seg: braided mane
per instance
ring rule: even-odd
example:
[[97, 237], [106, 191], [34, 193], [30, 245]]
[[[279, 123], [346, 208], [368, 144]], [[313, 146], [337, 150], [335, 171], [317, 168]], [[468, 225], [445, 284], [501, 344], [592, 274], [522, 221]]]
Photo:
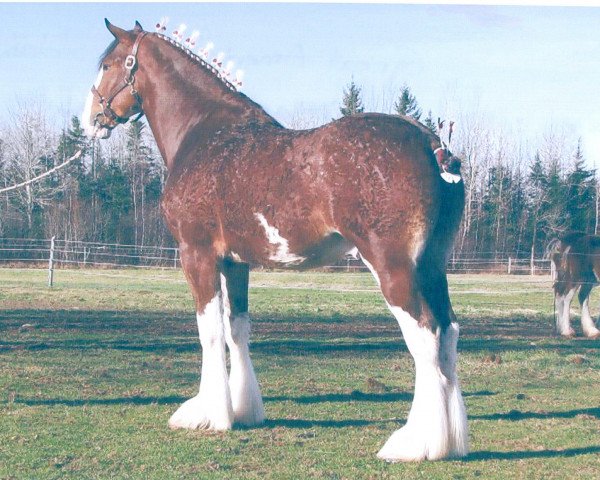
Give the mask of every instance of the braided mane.
[[169, 36], [156, 32], [151, 34], [161, 39], [176, 47], [201, 66], [213, 73], [220, 81], [226, 85], [226, 87], [233, 91], [237, 91], [237, 87], [226, 78], [224, 73], [196, 54], [179, 42]]

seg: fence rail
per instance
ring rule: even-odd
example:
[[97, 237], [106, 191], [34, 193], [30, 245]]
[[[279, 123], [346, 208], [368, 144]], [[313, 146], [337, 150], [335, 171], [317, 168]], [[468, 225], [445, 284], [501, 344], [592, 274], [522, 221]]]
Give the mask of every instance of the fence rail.
[[0, 264], [14, 263], [37, 264], [47, 264], [52, 250], [54, 265], [60, 265], [76, 267], [101, 267], [112, 268], [125, 267], [148, 268], [176, 268], [180, 266], [178, 248], [153, 246], [134, 245], [105, 244], [94, 242], [80, 242], [55, 239], [53, 249], [51, 248], [52, 240], [0, 238]]
[[[52, 239], [0, 238], [0, 265], [44, 266], [49, 265], [76, 268], [132, 268], [180, 268], [179, 248], [142, 245], [124, 245], [54, 239], [52, 248]], [[550, 260], [538, 258], [532, 263], [529, 258], [520, 258], [516, 255], [491, 253], [484, 257], [475, 257], [471, 254], [465, 255], [453, 254], [448, 263], [448, 273], [476, 273], [551, 274]], [[326, 270], [355, 272], [369, 270], [360, 260], [348, 257], [336, 264], [322, 267]]]

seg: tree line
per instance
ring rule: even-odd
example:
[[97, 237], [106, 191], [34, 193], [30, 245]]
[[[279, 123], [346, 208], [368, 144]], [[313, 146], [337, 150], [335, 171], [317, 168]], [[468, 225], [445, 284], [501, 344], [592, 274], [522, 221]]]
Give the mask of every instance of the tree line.
[[[580, 138], [574, 142], [560, 131], [549, 131], [536, 146], [527, 145], [524, 139], [511, 137], [486, 125], [484, 120], [473, 115], [464, 115], [459, 120], [460, 127], [453, 138], [452, 151], [462, 159], [462, 175], [465, 183], [466, 199], [464, 216], [454, 249], [456, 253], [479, 258], [499, 258], [509, 255], [521, 258], [539, 258], [545, 254], [545, 248], [550, 240], [568, 231], [578, 231], [596, 234], [600, 227], [600, 183], [595, 170], [586, 164]], [[435, 133], [436, 129], [431, 110], [423, 117], [422, 109], [408, 86], [403, 85], [391, 113], [409, 116], [419, 121]], [[344, 91], [340, 111], [341, 115], [353, 115], [364, 111], [360, 88], [352, 81]]]
[[64, 240], [141, 245], [171, 246], [173, 241], [164, 224], [159, 207], [159, 201], [167, 172], [144, 122], [131, 122], [122, 129], [116, 130], [109, 140], [89, 142], [85, 136], [78, 117], [72, 116], [69, 126], [56, 133], [51, 130], [40, 109], [26, 105], [11, 115], [9, 125], [0, 131], [0, 185], [7, 186], [31, 179], [50, 168], [61, 164], [82, 148], [83, 158], [41, 180], [0, 196], [0, 236], [7, 238], [49, 238], [53, 236]]
[[[78, 117], [73, 116], [66, 127], [57, 132], [51, 128], [41, 108], [27, 105], [19, 107], [4, 126], [0, 125], [0, 188], [28, 180], [63, 162], [82, 148], [83, 158], [39, 181], [0, 196], [0, 238], [48, 238], [52, 236], [66, 240], [137, 245], [173, 246], [174, 242], [164, 224], [158, 203], [167, 174], [151, 134], [143, 121], [129, 123], [124, 128], [115, 130], [109, 140], [87, 142]], [[493, 129], [475, 115], [466, 115], [456, 119], [461, 127], [454, 133], [452, 151], [462, 159], [462, 173], [466, 189], [465, 215], [455, 245], [455, 253], [480, 258], [496, 258], [508, 255], [524, 258], [542, 256], [548, 240], [569, 230], [597, 233], [599, 228], [599, 183], [595, 170], [587, 165], [580, 141], [570, 139], [558, 131], [551, 131], [535, 145]], [[426, 116], [407, 85], [401, 88], [391, 113], [411, 116], [435, 132], [435, 121], [430, 109]], [[352, 81], [343, 92], [340, 109], [341, 115], [352, 115], [364, 111], [360, 88]], [[311, 120], [299, 121], [306, 127]]]

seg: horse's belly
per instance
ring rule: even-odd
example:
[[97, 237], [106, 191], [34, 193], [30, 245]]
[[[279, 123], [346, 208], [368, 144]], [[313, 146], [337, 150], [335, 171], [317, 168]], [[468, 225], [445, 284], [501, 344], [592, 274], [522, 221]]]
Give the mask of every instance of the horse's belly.
[[332, 232], [324, 237], [299, 250], [295, 250], [289, 247], [288, 242], [282, 237], [278, 237], [274, 235], [269, 237], [270, 248], [262, 256], [249, 259], [244, 258], [232, 252], [231, 258], [235, 261], [240, 261], [271, 268], [293, 269], [302, 270], [334, 264], [356, 248], [354, 245], [337, 232]]

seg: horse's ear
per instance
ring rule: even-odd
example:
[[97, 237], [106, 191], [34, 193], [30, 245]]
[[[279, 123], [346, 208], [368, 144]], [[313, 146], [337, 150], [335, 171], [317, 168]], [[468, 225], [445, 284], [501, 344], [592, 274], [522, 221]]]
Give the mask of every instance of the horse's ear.
[[129, 40], [130, 38], [130, 33], [125, 30], [122, 29], [113, 25], [105, 18], [105, 23], [107, 28], [116, 39], [120, 42], [124, 40]]
[[136, 20], [134, 28], [134, 33], [138, 34], [142, 32], [143, 30], [143, 28], [140, 23]]

